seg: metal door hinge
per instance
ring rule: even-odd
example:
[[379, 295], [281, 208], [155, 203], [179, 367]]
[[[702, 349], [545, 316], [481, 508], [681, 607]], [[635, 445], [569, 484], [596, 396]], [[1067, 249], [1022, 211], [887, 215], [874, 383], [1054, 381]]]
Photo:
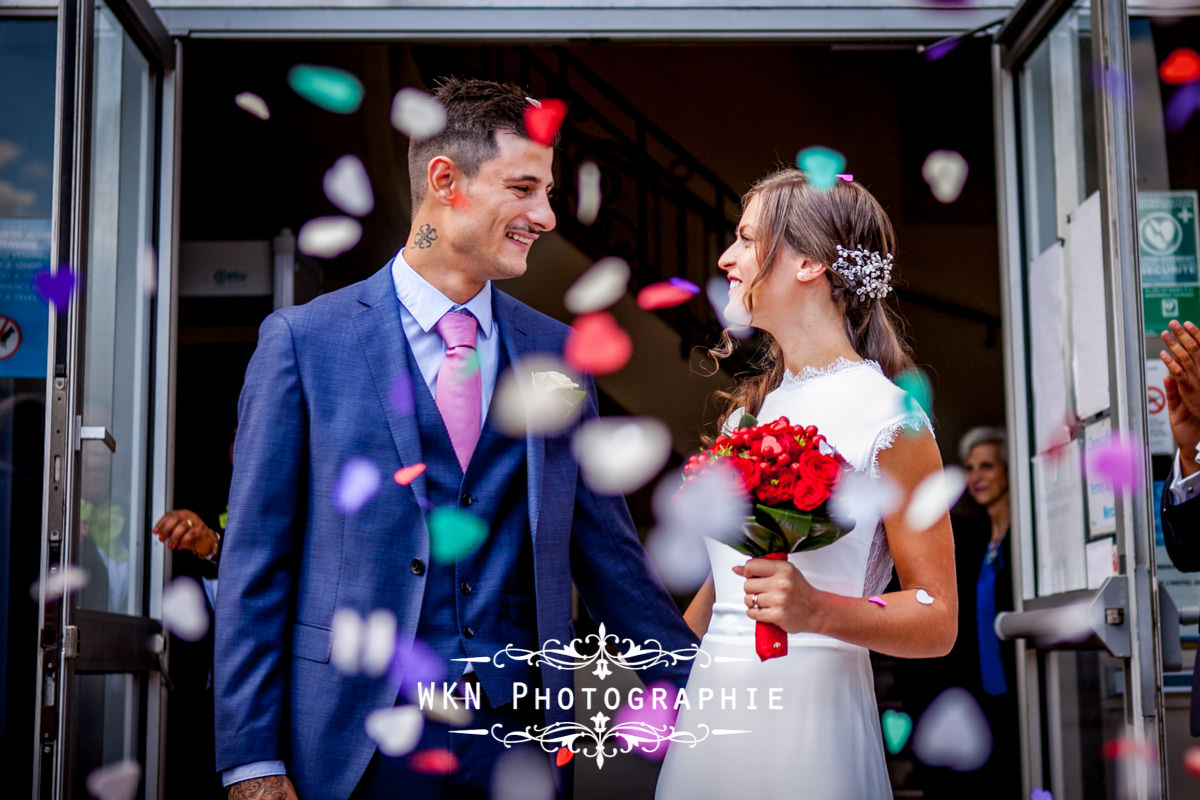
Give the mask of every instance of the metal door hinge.
[[69, 625], [64, 627], [63, 632], [63, 641], [62, 645], [64, 658], [77, 658], [79, 653], [78, 644], [78, 627], [74, 625]]
[[101, 441], [111, 452], [115, 452], [116, 446], [115, 438], [106, 426], [83, 426], [81, 416], [76, 416], [74, 450], [79, 452], [83, 441]]

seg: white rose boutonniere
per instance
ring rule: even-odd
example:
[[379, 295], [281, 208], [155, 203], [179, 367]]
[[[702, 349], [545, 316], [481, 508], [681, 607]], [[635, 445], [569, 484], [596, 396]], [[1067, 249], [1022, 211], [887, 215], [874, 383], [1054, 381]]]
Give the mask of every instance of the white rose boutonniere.
[[503, 376], [498, 384], [494, 400], [498, 411], [497, 421], [503, 431], [513, 437], [527, 434], [553, 435], [565, 431], [579, 416], [586, 393], [576, 379], [560, 368], [564, 366], [560, 360], [549, 357], [535, 357], [516, 366]]

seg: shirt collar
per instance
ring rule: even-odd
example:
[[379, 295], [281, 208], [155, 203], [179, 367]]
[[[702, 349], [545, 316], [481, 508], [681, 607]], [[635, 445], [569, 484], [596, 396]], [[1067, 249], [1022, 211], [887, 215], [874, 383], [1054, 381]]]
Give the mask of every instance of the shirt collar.
[[456, 304], [414, 270], [405, 260], [402, 249], [393, 259], [392, 274], [398, 299], [413, 316], [424, 332], [429, 333], [443, 315], [452, 309], [465, 308], [476, 318], [481, 336], [490, 337], [494, 329], [492, 302], [492, 285], [490, 281], [473, 297], [464, 304]]

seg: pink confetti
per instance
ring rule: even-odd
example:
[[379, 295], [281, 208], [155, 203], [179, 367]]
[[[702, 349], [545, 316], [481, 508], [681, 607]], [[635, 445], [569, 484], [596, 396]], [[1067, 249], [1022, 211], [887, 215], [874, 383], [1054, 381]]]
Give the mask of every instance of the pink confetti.
[[842, 180], [848, 182], [853, 182], [854, 178], [853, 174], [843, 173], [845, 174], [838, 174], [837, 177]]
[[393, 476], [396, 483], [403, 486], [407, 486], [419, 476], [425, 472], [427, 466], [423, 463], [418, 463], [411, 466], [402, 468], [396, 471]]
[[691, 284], [686, 288], [671, 282], [660, 282], [645, 287], [637, 293], [637, 305], [644, 310], [653, 310], [676, 306], [688, 301], [699, 292], [698, 288]]
[[[669, 683], [664, 681], [649, 684], [641, 696], [641, 707], [636, 709], [628, 705], [622, 707], [616, 714], [613, 727], [615, 734], [630, 743], [636, 752], [649, 760], [660, 761], [665, 757], [667, 750], [665, 738], [649, 741], [642, 726], [647, 726], [665, 737], [671, 733], [676, 720], [677, 711], [674, 707], [675, 687]], [[654, 703], [654, 689], [659, 689], [659, 698], [666, 698], [665, 702]], [[622, 725], [630, 725], [625, 734], [620, 731]]]
[[526, 107], [524, 114], [524, 119], [528, 138], [545, 146], [552, 146], [567, 112], [567, 106], [563, 101], [555, 99], [546, 99]]
[[1088, 456], [1088, 466], [1091, 471], [1108, 480], [1117, 491], [1138, 489], [1142, 486], [1143, 470], [1143, 446], [1134, 438], [1115, 433], [1108, 443], [1090, 452]]
[[887, 607], [887, 602], [880, 597], [876, 595], [869, 598], [868, 597], [868, 601], [881, 607]]
[[1194, 746], [1187, 750], [1183, 759], [1183, 766], [1185, 771], [1193, 777], [1200, 778], [1200, 746]]
[[436, 775], [448, 775], [457, 771], [459, 766], [457, 757], [450, 750], [443, 748], [436, 748], [418, 752], [411, 755], [408, 760], [409, 766], [413, 771]]
[[564, 358], [569, 366], [580, 371], [601, 375], [615, 372], [625, 366], [632, 354], [633, 348], [632, 338], [617, 323], [614, 317], [606, 312], [596, 312], [578, 317], [574, 323], [565, 343]]
[[1117, 737], [1104, 743], [1102, 751], [1103, 757], [1108, 760], [1121, 759], [1133, 759], [1145, 761], [1149, 763], [1157, 760], [1157, 750], [1151, 745], [1141, 743], [1130, 737]]

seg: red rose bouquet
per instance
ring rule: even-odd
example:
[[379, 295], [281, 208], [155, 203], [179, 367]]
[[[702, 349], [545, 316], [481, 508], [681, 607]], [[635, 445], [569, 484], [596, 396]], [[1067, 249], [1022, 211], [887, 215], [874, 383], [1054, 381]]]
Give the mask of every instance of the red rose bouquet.
[[[761, 426], [753, 416], [746, 414], [733, 432], [718, 437], [711, 446], [690, 458], [684, 468], [684, 481], [715, 463], [722, 462], [734, 468], [752, 505], [752, 513], [743, 525], [739, 536], [726, 540], [727, 544], [752, 557], [786, 560], [788, 554], [824, 547], [836, 541], [853, 528], [853, 521], [841, 519], [835, 522], [828, 508], [828, 502], [843, 475], [853, 469], [848, 462], [827, 443], [815, 426], [792, 425], [785, 416]], [[769, 623], [756, 623], [756, 650], [762, 660], [787, 654], [787, 636], [779, 627]]]

